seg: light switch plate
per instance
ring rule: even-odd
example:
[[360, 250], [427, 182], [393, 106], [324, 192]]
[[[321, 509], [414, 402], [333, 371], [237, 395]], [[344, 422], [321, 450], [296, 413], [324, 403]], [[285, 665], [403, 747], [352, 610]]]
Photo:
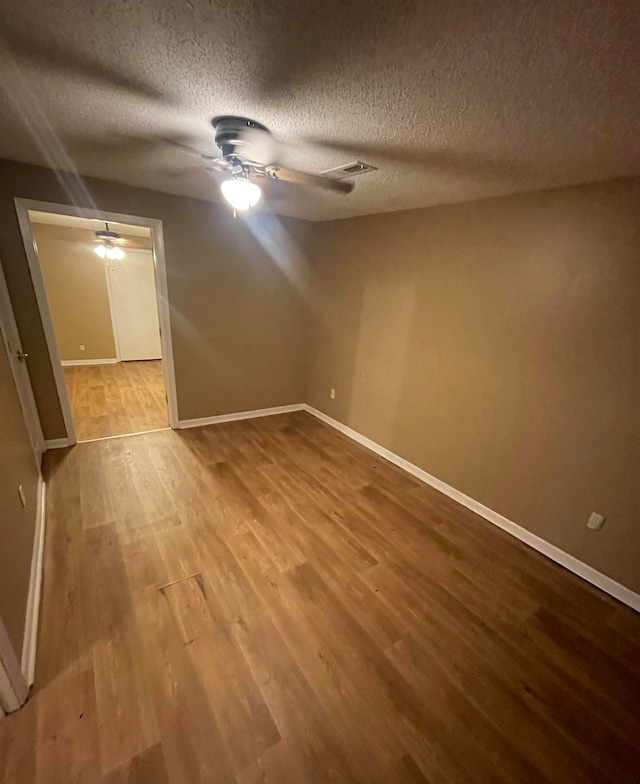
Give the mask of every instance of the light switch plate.
[[598, 513], [593, 512], [588, 520], [587, 527], [592, 530], [599, 531], [602, 527], [604, 523], [606, 518], [602, 515]]

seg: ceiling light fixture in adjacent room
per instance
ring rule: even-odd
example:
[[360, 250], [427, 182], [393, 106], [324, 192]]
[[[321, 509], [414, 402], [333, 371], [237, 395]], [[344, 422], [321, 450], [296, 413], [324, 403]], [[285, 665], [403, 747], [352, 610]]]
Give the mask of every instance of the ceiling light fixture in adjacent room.
[[105, 222], [106, 230], [96, 232], [96, 238], [101, 242], [94, 248], [94, 252], [102, 259], [116, 260], [120, 260], [125, 257], [125, 253], [121, 248], [114, 244], [114, 240], [118, 242], [122, 240], [121, 236], [117, 233], [109, 230], [109, 224]]
[[94, 248], [95, 253], [101, 258], [106, 258], [112, 260], [120, 260], [125, 257], [125, 253], [118, 247], [113, 245], [111, 241], [107, 240]]

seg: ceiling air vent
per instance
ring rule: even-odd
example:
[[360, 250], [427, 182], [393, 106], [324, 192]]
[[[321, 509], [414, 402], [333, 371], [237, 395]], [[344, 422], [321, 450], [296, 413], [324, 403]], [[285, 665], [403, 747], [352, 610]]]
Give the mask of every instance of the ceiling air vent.
[[354, 177], [354, 176], [377, 170], [377, 168], [369, 164], [360, 161], [356, 161], [345, 165], [320, 172], [321, 175], [327, 176], [339, 180]]

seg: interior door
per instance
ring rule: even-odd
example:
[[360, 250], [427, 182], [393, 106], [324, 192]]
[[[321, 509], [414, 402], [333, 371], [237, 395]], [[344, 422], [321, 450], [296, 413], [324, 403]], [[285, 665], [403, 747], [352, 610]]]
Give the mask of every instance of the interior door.
[[39, 468], [42, 454], [44, 450], [44, 439], [27, 368], [28, 354], [23, 351], [3, 271], [0, 263], [0, 336], [6, 352], [16, 388], [25, 423], [38, 468]]
[[[40, 465], [44, 442], [29, 377], [25, 364], [28, 355], [23, 353], [3, 272], [0, 263], [0, 341], [5, 346], [0, 348], [0, 397], [3, 401], [0, 413], [0, 442], [4, 449], [1, 471], [4, 487], [2, 506], [0, 510], [0, 551], [2, 563], [0, 567], [0, 717], [19, 708], [28, 696], [28, 685], [19, 660], [20, 648], [24, 658], [25, 638], [22, 634], [30, 600], [32, 564], [32, 539], [36, 522], [33, 506], [25, 505], [23, 487], [27, 498], [31, 498], [40, 477]], [[30, 444], [36, 466], [31, 466]]]
[[157, 359], [161, 359], [161, 344], [155, 281], [155, 268], [152, 251], [125, 249], [126, 255], [122, 260], [108, 262], [112, 318], [114, 322], [114, 333], [119, 352], [121, 361]]

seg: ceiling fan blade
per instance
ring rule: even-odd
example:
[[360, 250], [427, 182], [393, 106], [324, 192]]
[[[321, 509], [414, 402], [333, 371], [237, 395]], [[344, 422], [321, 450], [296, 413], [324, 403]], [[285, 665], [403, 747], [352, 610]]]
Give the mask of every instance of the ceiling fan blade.
[[133, 241], [135, 240], [125, 238], [121, 238], [116, 244], [123, 248], [138, 249], [152, 249], [152, 243], [150, 238], [142, 238], [138, 241]]
[[311, 174], [275, 165], [266, 167], [266, 171], [268, 176], [281, 181], [304, 186], [318, 187], [335, 193], [346, 194], [350, 193], [354, 187], [353, 183], [345, 180], [337, 180], [324, 176]]
[[205, 157], [202, 164], [197, 166], [209, 172], [225, 172], [230, 171], [232, 167], [231, 163], [222, 158], [211, 158]]
[[123, 236], [119, 236], [118, 238], [112, 238], [111, 242], [115, 245], [126, 247], [132, 247], [137, 244], [137, 243], [127, 237]]
[[[110, 238], [109, 241], [112, 245], [124, 248], [139, 249], [152, 249], [152, 244], [151, 237], [140, 236], [135, 238], [131, 235]], [[93, 243], [97, 245], [104, 244], [104, 238], [94, 237]]]
[[[204, 152], [196, 146], [199, 142], [190, 137], [182, 136], [160, 136], [156, 137], [148, 137], [154, 139], [157, 143], [175, 147], [188, 154], [207, 161], [212, 160], [216, 160], [217, 156], [212, 152], [211, 154]], [[213, 151], [214, 145], [208, 145]]]
[[200, 163], [169, 167], [167, 166], [161, 167], [155, 170], [174, 178], [189, 177], [195, 174], [206, 174], [210, 176], [223, 173], [229, 173], [231, 170], [231, 164], [221, 159], [205, 159]]

